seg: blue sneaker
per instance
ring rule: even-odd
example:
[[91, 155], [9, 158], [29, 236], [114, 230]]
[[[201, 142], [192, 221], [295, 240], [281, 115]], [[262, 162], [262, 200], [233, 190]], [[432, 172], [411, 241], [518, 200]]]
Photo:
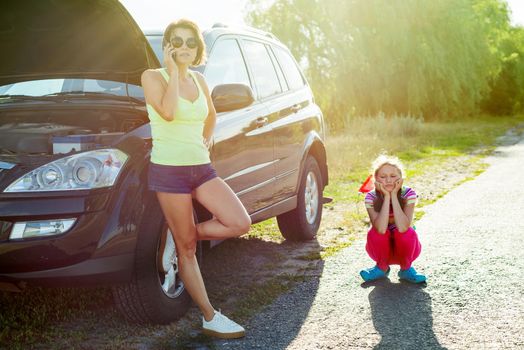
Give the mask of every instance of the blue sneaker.
[[398, 276], [400, 280], [404, 280], [408, 282], [418, 284], [416, 283], [421, 283], [426, 282], [426, 276], [417, 272], [413, 267], [410, 267], [410, 268], [406, 270], [402, 270], [402, 269], [398, 272]]
[[384, 278], [388, 276], [390, 271], [390, 268], [386, 271], [381, 270], [378, 266], [374, 266], [374, 267], [366, 269], [361, 270], [360, 273], [361, 277], [367, 282], [372, 281], [379, 279]]

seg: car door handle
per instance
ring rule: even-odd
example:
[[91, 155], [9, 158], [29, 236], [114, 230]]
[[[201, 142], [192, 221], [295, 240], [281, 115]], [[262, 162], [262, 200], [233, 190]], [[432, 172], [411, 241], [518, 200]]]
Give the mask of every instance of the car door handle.
[[256, 123], [257, 128], [264, 126], [268, 124], [268, 118], [266, 117], [259, 117], [261, 118], [257, 118], [255, 123]]
[[297, 113], [301, 108], [301, 106], [297, 104], [298, 105], [295, 105], [291, 107], [290, 108], [291, 112], [293, 113]]

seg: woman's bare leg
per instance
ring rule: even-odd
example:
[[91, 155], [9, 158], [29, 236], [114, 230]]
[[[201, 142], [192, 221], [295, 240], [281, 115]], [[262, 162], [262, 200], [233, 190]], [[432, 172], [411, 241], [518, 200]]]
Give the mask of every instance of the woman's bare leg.
[[251, 224], [251, 220], [243, 205], [231, 189], [222, 179], [217, 177], [199, 186], [194, 192], [196, 200], [214, 215], [214, 218], [205, 222], [196, 225], [199, 240], [205, 240], [222, 239], [240, 236], [248, 231]]
[[157, 192], [157, 196], [166, 219], [174, 238], [178, 255], [178, 260], [179, 274], [184, 284], [186, 289], [203, 314], [205, 319], [208, 321], [212, 319], [214, 315], [214, 309], [209, 300], [201, 274], [196, 257], [197, 233], [193, 217], [193, 213], [192, 198], [190, 194], [175, 194], [171, 193]]

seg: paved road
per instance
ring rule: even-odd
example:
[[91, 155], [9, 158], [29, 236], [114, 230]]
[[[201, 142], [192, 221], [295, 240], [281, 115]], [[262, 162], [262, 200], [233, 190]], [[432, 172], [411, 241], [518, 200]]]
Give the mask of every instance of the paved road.
[[512, 146], [499, 148], [495, 154], [487, 159], [490, 167], [477, 178], [458, 187], [434, 204], [425, 208], [426, 215], [416, 224], [424, 250], [414, 265], [429, 276], [426, 288], [398, 282], [396, 275], [397, 268], [393, 268], [390, 279], [366, 285], [361, 283], [358, 270], [373, 264], [364, 251], [364, 241], [359, 241], [336, 256], [326, 260], [321, 273], [315, 278], [298, 286], [251, 319], [247, 325], [248, 336], [243, 340], [214, 342], [217, 349], [226, 349], [455, 349], [524, 349], [524, 185], [524, 141]]

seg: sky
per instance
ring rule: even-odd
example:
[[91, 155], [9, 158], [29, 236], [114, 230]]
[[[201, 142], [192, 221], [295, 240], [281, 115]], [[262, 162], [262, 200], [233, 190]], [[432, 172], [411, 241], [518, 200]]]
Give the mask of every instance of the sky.
[[512, 23], [513, 25], [517, 25], [524, 26], [524, 1], [522, 0], [507, 0], [508, 3], [512, 12], [511, 17]]
[[209, 28], [214, 24], [219, 22], [231, 25], [245, 25], [244, 20], [244, 10], [247, 0], [146, 0], [119, 0], [127, 9], [142, 29], [159, 29], [163, 30], [170, 22], [180, 18], [186, 18], [195, 21], [199, 26], [201, 30]]
[[[187, 18], [196, 22], [202, 30], [210, 27], [215, 23], [219, 22], [231, 25], [244, 25], [245, 6], [248, 0], [136, 0], [120, 0], [143, 29], [159, 29], [163, 30], [170, 22], [179, 18]], [[512, 12], [511, 19], [513, 25], [519, 25], [524, 26], [524, 0], [507, 0]], [[266, 2], [272, 0], [260, 0]]]

